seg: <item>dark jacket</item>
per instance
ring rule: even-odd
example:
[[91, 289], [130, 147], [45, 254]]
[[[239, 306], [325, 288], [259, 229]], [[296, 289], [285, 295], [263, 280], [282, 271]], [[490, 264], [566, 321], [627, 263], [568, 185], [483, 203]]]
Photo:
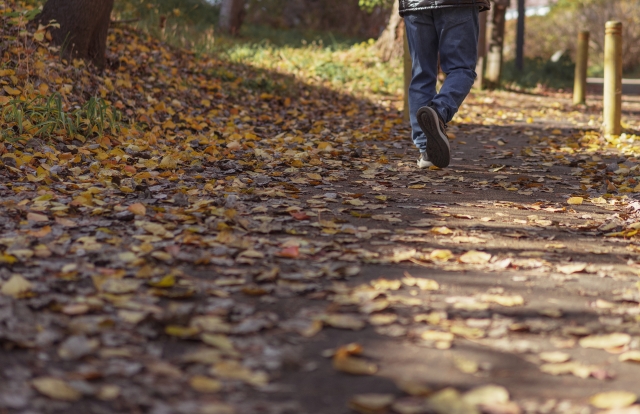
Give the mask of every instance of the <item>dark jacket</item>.
[[453, 7], [471, 6], [476, 5], [480, 8], [480, 11], [485, 11], [490, 9], [490, 4], [489, 0], [399, 0], [399, 7], [400, 15], [404, 16], [407, 14], [433, 9]]

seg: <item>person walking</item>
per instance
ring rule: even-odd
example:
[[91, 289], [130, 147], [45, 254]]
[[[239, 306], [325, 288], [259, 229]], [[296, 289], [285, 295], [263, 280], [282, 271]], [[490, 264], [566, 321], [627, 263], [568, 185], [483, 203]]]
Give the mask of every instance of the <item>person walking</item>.
[[[413, 142], [421, 153], [417, 163], [419, 168], [427, 168], [433, 165], [443, 169], [448, 166], [451, 158], [449, 141], [446, 133], [447, 125], [455, 115], [474, 84], [477, 75], [475, 71], [478, 55], [479, 13], [490, 9], [489, 0], [399, 0], [399, 13], [404, 19], [412, 64], [412, 77], [409, 89], [409, 103]], [[439, 92], [436, 92], [438, 69], [438, 59], [442, 70], [447, 76]]]

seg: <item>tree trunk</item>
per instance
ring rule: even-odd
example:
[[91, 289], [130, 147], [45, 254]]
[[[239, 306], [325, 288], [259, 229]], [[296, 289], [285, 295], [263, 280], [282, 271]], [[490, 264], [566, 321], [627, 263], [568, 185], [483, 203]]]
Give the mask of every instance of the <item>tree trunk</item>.
[[237, 35], [243, 22], [245, 15], [245, 0], [222, 0], [220, 11], [219, 27], [222, 32], [233, 35]]
[[398, 12], [399, 8], [399, 0], [395, 0], [387, 26], [377, 41], [376, 46], [380, 51], [382, 60], [386, 61], [403, 56], [404, 50], [404, 36], [405, 28], [404, 21], [400, 16]]
[[59, 28], [51, 27], [50, 31], [53, 43], [61, 47], [63, 55], [69, 58], [87, 59], [95, 64], [98, 68], [103, 69], [106, 61], [105, 57], [107, 34], [114, 0], [48, 0], [37, 19], [38, 24], [48, 25], [52, 20], [59, 24]]
[[480, 28], [479, 32], [478, 47], [478, 59], [476, 67], [477, 78], [474, 84], [475, 88], [480, 90], [484, 89], [485, 85], [485, 75], [484, 71], [486, 66], [487, 46], [487, 36], [488, 12], [480, 13], [479, 20]]
[[489, 49], [487, 57], [487, 61], [486, 80], [490, 87], [495, 87], [499, 86], [502, 73], [504, 39], [506, 11], [510, 4], [510, 0], [497, 0], [492, 3], [490, 36], [489, 45]]

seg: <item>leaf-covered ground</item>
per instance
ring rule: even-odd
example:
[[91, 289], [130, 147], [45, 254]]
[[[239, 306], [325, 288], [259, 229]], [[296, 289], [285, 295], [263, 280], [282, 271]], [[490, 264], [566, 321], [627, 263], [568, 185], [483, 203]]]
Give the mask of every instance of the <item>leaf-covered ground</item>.
[[[107, 71], [98, 76], [81, 62], [61, 63], [57, 50], [46, 45], [46, 33], [27, 27], [23, 5], [5, 1], [0, 7], [0, 118], [2, 165], [0, 172], [0, 413], [118, 413], [279, 414], [397, 413], [402, 414], [637, 413], [640, 348], [640, 242], [640, 203], [633, 198], [640, 190], [638, 101], [625, 101], [626, 136], [605, 139], [598, 133], [600, 107], [596, 100], [587, 108], [572, 108], [566, 95], [540, 96], [500, 92], [471, 95], [451, 129], [455, 160], [448, 170], [417, 171], [408, 129], [397, 109], [400, 97], [374, 90], [364, 76], [346, 93], [322, 76], [313, 76], [276, 50], [270, 51], [285, 63], [265, 69], [209, 58], [197, 58], [119, 25], [110, 32]], [[342, 50], [335, 61], [371, 68], [370, 52], [358, 45], [353, 54]]]

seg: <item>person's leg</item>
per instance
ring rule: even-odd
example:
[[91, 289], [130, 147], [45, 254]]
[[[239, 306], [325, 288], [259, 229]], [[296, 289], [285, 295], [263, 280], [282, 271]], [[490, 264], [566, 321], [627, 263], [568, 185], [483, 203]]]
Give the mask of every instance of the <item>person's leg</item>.
[[422, 153], [426, 150], [427, 140], [417, 121], [417, 113], [420, 108], [429, 104], [436, 94], [438, 50], [438, 37], [432, 11], [426, 11], [419, 14], [409, 15], [404, 18], [412, 64], [412, 77], [409, 89], [409, 96], [410, 118], [412, 130], [412, 138], [415, 145]]
[[450, 122], [469, 93], [476, 79], [476, 67], [478, 52], [479, 22], [479, 11], [477, 7], [471, 6], [470, 7], [448, 8], [439, 9], [434, 11], [434, 20], [439, 38], [440, 61], [441, 69], [447, 76], [441, 89], [431, 102], [431, 106], [438, 112], [445, 124]]

